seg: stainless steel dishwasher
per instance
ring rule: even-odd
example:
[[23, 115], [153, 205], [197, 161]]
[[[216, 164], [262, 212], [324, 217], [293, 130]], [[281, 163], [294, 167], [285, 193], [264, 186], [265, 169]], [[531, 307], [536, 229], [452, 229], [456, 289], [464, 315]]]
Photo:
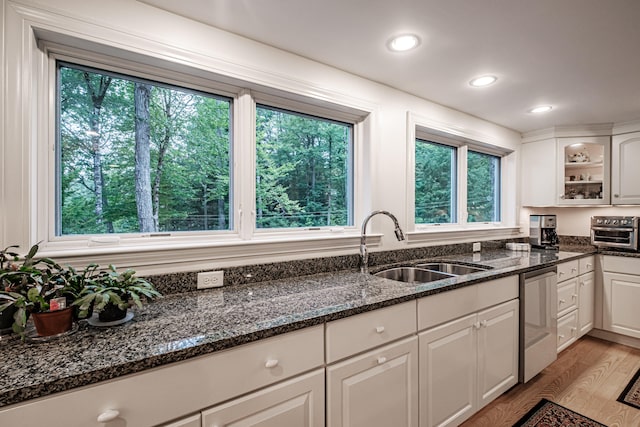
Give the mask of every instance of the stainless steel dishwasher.
[[537, 270], [520, 275], [520, 312], [519, 381], [523, 383], [528, 381], [550, 364], [557, 359], [557, 266]]

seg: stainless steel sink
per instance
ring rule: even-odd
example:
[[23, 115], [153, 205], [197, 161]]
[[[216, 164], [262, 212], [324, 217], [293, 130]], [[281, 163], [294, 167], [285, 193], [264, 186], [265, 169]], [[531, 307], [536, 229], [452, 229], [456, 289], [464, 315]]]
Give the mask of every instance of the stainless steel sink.
[[454, 263], [444, 262], [436, 262], [432, 263], [420, 264], [416, 265], [416, 269], [417, 268], [436, 271], [450, 274], [455, 275], [464, 275], [486, 270], [489, 268], [484, 268], [480, 267]]
[[414, 267], [399, 267], [397, 268], [392, 268], [380, 271], [381, 272], [374, 273], [375, 276], [389, 279], [409, 283], [425, 283], [452, 277], [454, 276], [451, 274]]

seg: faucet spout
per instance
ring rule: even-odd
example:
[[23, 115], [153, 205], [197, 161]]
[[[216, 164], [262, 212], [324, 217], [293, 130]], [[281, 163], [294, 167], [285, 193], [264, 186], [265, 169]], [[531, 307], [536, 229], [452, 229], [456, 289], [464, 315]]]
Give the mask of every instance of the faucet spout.
[[366, 230], [368, 223], [372, 217], [379, 214], [383, 214], [389, 217], [394, 223], [395, 228], [394, 232], [398, 241], [405, 240], [405, 236], [396, 217], [388, 211], [382, 210], [377, 210], [370, 213], [363, 221], [361, 229], [360, 250], [360, 269], [361, 273], [368, 273], [368, 261], [369, 255], [366, 243]]

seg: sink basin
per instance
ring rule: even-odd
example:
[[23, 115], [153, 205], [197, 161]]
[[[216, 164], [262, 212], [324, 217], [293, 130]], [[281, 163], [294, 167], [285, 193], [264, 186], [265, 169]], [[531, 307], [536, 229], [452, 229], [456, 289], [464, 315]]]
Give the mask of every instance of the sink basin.
[[464, 275], [487, 270], [488, 268], [479, 267], [447, 262], [433, 262], [435, 263], [418, 264], [416, 268], [431, 270], [450, 274], [455, 275]]
[[452, 277], [454, 276], [443, 272], [427, 270], [421, 268], [409, 267], [400, 267], [379, 271], [381, 272], [374, 273], [375, 276], [408, 283], [425, 283]]

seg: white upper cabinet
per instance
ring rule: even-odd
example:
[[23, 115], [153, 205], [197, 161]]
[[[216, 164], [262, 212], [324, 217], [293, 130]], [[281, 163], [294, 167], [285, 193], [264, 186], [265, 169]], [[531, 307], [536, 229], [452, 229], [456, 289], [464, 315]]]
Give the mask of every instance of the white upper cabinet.
[[626, 134], [613, 136], [612, 141], [612, 176], [611, 181], [612, 193], [611, 204], [640, 204], [640, 169], [638, 161], [640, 160], [640, 132]]
[[609, 165], [610, 151], [610, 137], [578, 137], [574, 138], [557, 138], [558, 187], [557, 192], [559, 205], [597, 205], [610, 203]]
[[610, 162], [610, 138], [606, 136], [589, 136], [587, 137], [569, 137], [549, 138], [523, 144], [521, 152], [522, 189], [521, 201], [523, 206], [589, 205], [610, 204], [609, 166]]

